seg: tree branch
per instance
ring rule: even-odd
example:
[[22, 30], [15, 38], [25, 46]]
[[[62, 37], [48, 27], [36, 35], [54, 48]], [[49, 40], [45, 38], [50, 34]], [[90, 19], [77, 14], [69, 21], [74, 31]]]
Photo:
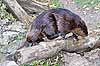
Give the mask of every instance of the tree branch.
[[17, 0], [17, 1], [22, 7], [22, 9], [23, 7], [28, 14], [33, 14], [35, 11], [38, 15], [41, 11], [42, 12], [48, 9], [47, 5], [43, 5], [39, 3], [41, 2], [36, 3], [38, 2], [36, 0], [35, 2], [31, 0]]
[[3, 0], [3, 2], [8, 6], [6, 7], [10, 7], [9, 8], [17, 17], [20, 21], [24, 23], [25, 23], [28, 27], [31, 21], [32, 23], [32, 19], [31, 18], [25, 11], [17, 2], [16, 0]]

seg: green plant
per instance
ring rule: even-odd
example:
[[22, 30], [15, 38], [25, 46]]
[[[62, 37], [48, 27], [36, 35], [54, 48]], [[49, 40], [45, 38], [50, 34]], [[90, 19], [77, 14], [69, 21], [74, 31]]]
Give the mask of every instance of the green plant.
[[16, 40], [21, 40], [25, 38], [25, 35], [18, 35], [17, 37], [16, 35]]
[[[50, 66], [52, 65], [48, 63], [50, 62], [40, 61], [34, 61], [30, 64], [24, 64], [20, 66]], [[58, 66], [60, 65], [55, 63], [53, 66]]]
[[56, 8], [60, 8], [64, 6], [58, 1], [60, 0], [51, 0], [51, 7]]
[[[100, 5], [100, 0], [74, 0], [76, 4], [80, 6], [81, 7], [89, 7], [93, 8], [98, 6], [99, 5]], [[99, 7], [100, 7], [100, 6], [99, 6]]]
[[14, 18], [12, 14], [7, 12], [7, 8], [5, 4], [1, 1], [3, 0], [0, 0], [0, 19], [3, 19], [14, 20]]
[[61, 66], [58, 64], [54, 64], [54, 66]]

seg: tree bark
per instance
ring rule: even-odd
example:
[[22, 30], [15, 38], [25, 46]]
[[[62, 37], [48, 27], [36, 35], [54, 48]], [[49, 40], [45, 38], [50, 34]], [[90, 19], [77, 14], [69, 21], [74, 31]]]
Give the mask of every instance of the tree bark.
[[76, 41], [76, 42], [71, 38], [72, 39], [62, 40], [53, 40], [48, 42], [44, 42], [38, 43], [40, 44], [32, 47], [24, 48], [23, 48], [19, 50], [18, 49], [14, 55], [14, 58], [15, 62], [19, 64], [19, 65], [25, 63], [30, 62], [34, 60], [36, 60], [45, 59], [53, 56], [57, 54], [59, 51], [64, 50], [68, 52], [69, 52], [73, 53], [71, 52], [81, 53], [89, 51], [95, 48], [96, 48], [100, 47], [100, 40], [96, 39], [93, 39], [96, 41], [89, 41], [86, 43], [85, 43], [87, 39], [85, 41], [83, 40], [82, 42], [82, 39], [80, 43], [80, 41]]
[[11, 11], [15, 14], [20, 21], [24, 23], [25, 23], [28, 27], [31, 21], [32, 23], [32, 19], [31, 18], [19, 4], [18, 4], [16, 0], [3, 0], [3, 1], [7, 6], [8, 7], [9, 7]]
[[[62, 47], [63, 49], [65, 45], [64, 46], [64, 40], [59, 40], [61, 41], [58, 41], [54, 42], [56, 41], [50, 42], [41, 42], [40, 45], [34, 46], [33, 47], [23, 48], [19, 50], [17, 50], [17, 51], [14, 55], [16, 56], [14, 56], [15, 58], [14, 61], [15, 59], [18, 64], [28, 63], [26, 62], [31, 62], [33, 60], [38, 60], [43, 59], [54, 56], [54, 55], [60, 51], [61, 51]], [[17, 58], [21, 57], [20, 58], [20, 59]], [[62, 41], [63, 43], [61, 43]]]
[[[39, 14], [39, 13], [44, 11], [47, 10], [48, 10], [48, 5], [47, 7], [46, 3], [44, 3], [36, 1], [32, 0], [34, 1], [30, 0], [17, 0], [17, 2], [21, 5], [24, 10], [25, 8], [25, 11], [29, 14], [35, 14], [33, 13]], [[47, 2], [47, 4], [48, 4], [48, 3]]]

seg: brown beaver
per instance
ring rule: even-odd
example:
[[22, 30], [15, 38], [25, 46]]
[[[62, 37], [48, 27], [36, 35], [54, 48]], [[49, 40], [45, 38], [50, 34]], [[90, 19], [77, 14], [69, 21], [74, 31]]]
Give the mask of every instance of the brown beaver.
[[26, 35], [26, 40], [24, 44], [22, 44], [24, 45], [19, 48], [21, 48], [25, 46], [27, 46], [25, 47], [29, 46], [29, 43], [33, 43], [31, 44], [34, 45], [39, 42], [43, 41], [43, 37], [46, 37], [51, 40], [52, 39], [56, 38], [60, 35], [63, 37], [65, 37], [66, 34], [72, 32], [74, 37], [77, 39], [77, 35], [84, 37], [88, 35], [88, 30], [86, 25], [84, 21], [77, 15], [66, 9], [61, 8], [57, 8], [55, 9], [51, 9], [42, 13], [38, 16], [37, 17], [32, 23], [30, 28], [29, 29], [29, 30]]

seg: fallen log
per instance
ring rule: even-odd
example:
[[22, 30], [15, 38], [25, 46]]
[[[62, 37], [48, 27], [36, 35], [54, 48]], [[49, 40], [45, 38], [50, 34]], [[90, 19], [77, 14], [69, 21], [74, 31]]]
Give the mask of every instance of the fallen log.
[[[32, 47], [24, 48], [21, 49], [16, 51], [17, 52], [13, 55], [15, 55], [15, 59], [18, 64], [21, 64], [29, 62], [33, 60], [38, 60], [43, 59], [54, 56], [55, 54], [62, 50], [62, 47], [63, 49], [65, 45], [63, 44], [65, 44], [64, 41], [65, 40], [62, 40], [58, 41], [46, 42], [42, 42], [38, 45]], [[21, 57], [20, 58], [20, 59], [17, 58]]]
[[[34, 14], [34, 13], [39, 14], [41, 12], [45, 11], [45, 10], [48, 10], [48, 6], [47, 5], [48, 5], [48, 2], [47, 3], [39, 2], [35, 0], [32, 1], [32, 0], [17, 0], [17, 1], [26, 12], [31, 15], [31, 14]], [[45, 1], [45, 0], [44, 1]], [[47, 0], [46, 0], [47, 1]]]
[[[14, 60], [15, 60], [15, 62], [20, 65], [20, 64], [24, 64], [24, 63], [30, 62], [34, 60], [40, 60], [40, 59], [45, 59], [53, 56], [56, 55], [59, 51], [64, 50], [68, 52], [76, 52], [76, 53], [82, 53], [82, 52], [85, 52], [94, 49], [94, 48], [97, 48], [100, 47], [100, 40], [93, 38], [90, 39], [90, 37], [88, 39], [90, 39], [89, 41], [87, 42], [87, 39], [84, 40], [80, 40], [78, 43], [77, 41], [76, 42], [72, 38], [71, 39], [67, 39], [67, 40], [53, 40], [53, 41], [48, 41], [48, 42], [41, 42], [41, 43], [39, 43], [39, 45], [33, 46], [34, 47], [22, 48], [23, 49], [17, 50], [16, 53], [14, 54]], [[92, 39], [92, 42], [91, 42], [91, 39]]]
[[21, 22], [25, 23], [25, 25], [29, 26], [30, 22], [32, 22], [32, 19], [31, 18], [25, 11], [18, 3], [16, 0], [3, 0], [3, 1], [6, 5], [12, 12], [13, 13], [14, 13]]

